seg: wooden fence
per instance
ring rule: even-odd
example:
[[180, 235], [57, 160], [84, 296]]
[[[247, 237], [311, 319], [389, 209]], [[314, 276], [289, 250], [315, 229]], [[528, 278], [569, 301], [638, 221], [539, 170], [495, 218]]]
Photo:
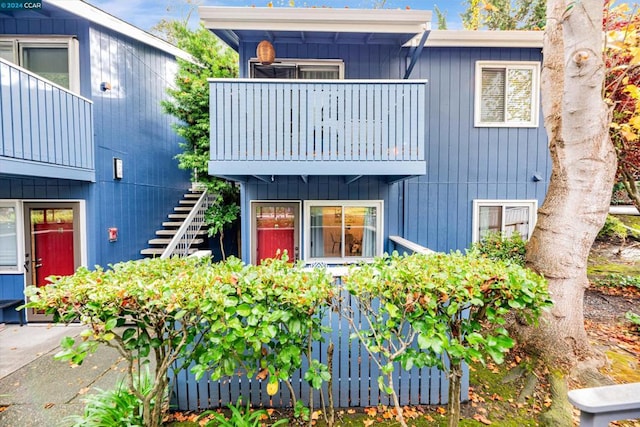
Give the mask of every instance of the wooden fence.
[[[378, 387], [378, 378], [380, 371], [362, 344], [356, 339], [350, 339], [351, 332], [348, 320], [336, 312], [328, 312], [323, 319], [323, 326], [330, 327], [332, 331], [324, 334], [325, 342], [315, 343], [311, 356], [323, 363], [327, 364], [327, 349], [331, 341], [334, 345], [333, 364], [332, 374], [334, 403], [336, 407], [362, 407], [375, 406], [379, 404], [392, 405], [390, 396]], [[274, 407], [291, 407], [290, 391], [281, 382], [277, 395], [269, 396], [266, 391], [267, 382], [241, 376], [214, 381], [205, 376], [198, 382], [190, 372], [183, 371], [172, 382], [173, 390], [172, 403], [176, 410], [198, 410], [223, 407], [230, 403], [236, 403], [240, 396], [246, 403], [248, 398], [253, 406]], [[412, 369], [404, 372], [398, 364], [395, 370], [394, 381], [401, 405], [446, 404], [448, 400], [448, 382], [447, 375], [435, 368]], [[309, 401], [310, 386], [302, 377], [308, 366], [306, 358], [303, 358], [303, 367], [293, 375], [291, 382], [297, 398], [302, 400], [306, 405]], [[344, 291], [341, 304], [347, 304], [354, 311], [354, 320], [362, 329], [367, 329], [357, 311], [354, 299]], [[461, 401], [468, 401], [468, 371], [465, 366], [462, 388]], [[314, 407], [320, 406], [321, 398], [318, 391], [314, 390]], [[325, 402], [327, 401], [327, 385], [325, 382], [323, 391]]]

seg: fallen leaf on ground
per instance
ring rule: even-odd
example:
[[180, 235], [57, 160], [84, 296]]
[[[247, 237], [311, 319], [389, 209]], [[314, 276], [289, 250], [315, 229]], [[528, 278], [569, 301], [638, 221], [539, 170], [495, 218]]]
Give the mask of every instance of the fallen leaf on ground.
[[483, 424], [487, 425], [491, 425], [492, 423], [491, 421], [484, 416], [480, 414], [475, 414], [473, 417], [473, 419], [482, 423]]

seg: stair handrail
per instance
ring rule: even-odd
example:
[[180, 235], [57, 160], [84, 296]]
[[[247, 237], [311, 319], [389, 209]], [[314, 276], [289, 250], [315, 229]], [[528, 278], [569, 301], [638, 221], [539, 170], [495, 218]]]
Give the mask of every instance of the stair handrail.
[[200, 230], [204, 224], [205, 220], [205, 213], [212, 204], [213, 198], [208, 193], [206, 188], [205, 188], [195, 205], [192, 208], [189, 214], [159, 258], [164, 259], [174, 256], [183, 257], [188, 257], [191, 245], [198, 235]]

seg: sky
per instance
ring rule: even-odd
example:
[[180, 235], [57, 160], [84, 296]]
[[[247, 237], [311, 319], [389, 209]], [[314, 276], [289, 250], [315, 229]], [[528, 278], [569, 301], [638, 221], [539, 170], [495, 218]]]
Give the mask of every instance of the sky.
[[[147, 31], [162, 19], [182, 19], [187, 16], [189, 9], [185, 0], [85, 0], [93, 5], [119, 18]], [[447, 14], [448, 29], [461, 29], [459, 14], [464, 10], [463, 0], [386, 0], [385, 8], [402, 9], [406, 8], [426, 10], [434, 10], [434, 5]], [[376, 0], [293, 0], [296, 7], [303, 7], [322, 6], [336, 8], [348, 7], [353, 8], [371, 8]], [[249, 6], [264, 7], [270, 0], [201, 0], [197, 3], [206, 6], [235, 6], [240, 7]], [[289, 0], [272, 0], [274, 7], [289, 7]], [[436, 28], [435, 12], [432, 21], [432, 28]], [[191, 22], [197, 22], [197, 16], [193, 16]]]

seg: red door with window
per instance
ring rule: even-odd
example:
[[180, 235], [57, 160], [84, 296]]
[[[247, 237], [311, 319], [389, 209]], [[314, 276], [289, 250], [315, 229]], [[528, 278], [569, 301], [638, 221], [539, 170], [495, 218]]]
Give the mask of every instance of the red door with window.
[[253, 204], [253, 211], [254, 243], [252, 246], [254, 255], [252, 262], [258, 264], [265, 259], [278, 257], [286, 250], [290, 261], [297, 260], [299, 256], [298, 245], [298, 219], [299, 205], [296, 203], [271, 203], [262, 202]]
[[[74, 273], [77, 266], [76, 239], [75, 225], [77, 222], [75, 217], [76, 213], [74, 207], [39, 207], [26, 205], [29, 234], [27, 261], [25, 265], [28, 270], [28, 284], [40, 287], [49, 284], [47, 277], [54, 275], [70, 275]], [[51, 318], [33, 309], [29, 314], [29, 320], [48, 320]]]

